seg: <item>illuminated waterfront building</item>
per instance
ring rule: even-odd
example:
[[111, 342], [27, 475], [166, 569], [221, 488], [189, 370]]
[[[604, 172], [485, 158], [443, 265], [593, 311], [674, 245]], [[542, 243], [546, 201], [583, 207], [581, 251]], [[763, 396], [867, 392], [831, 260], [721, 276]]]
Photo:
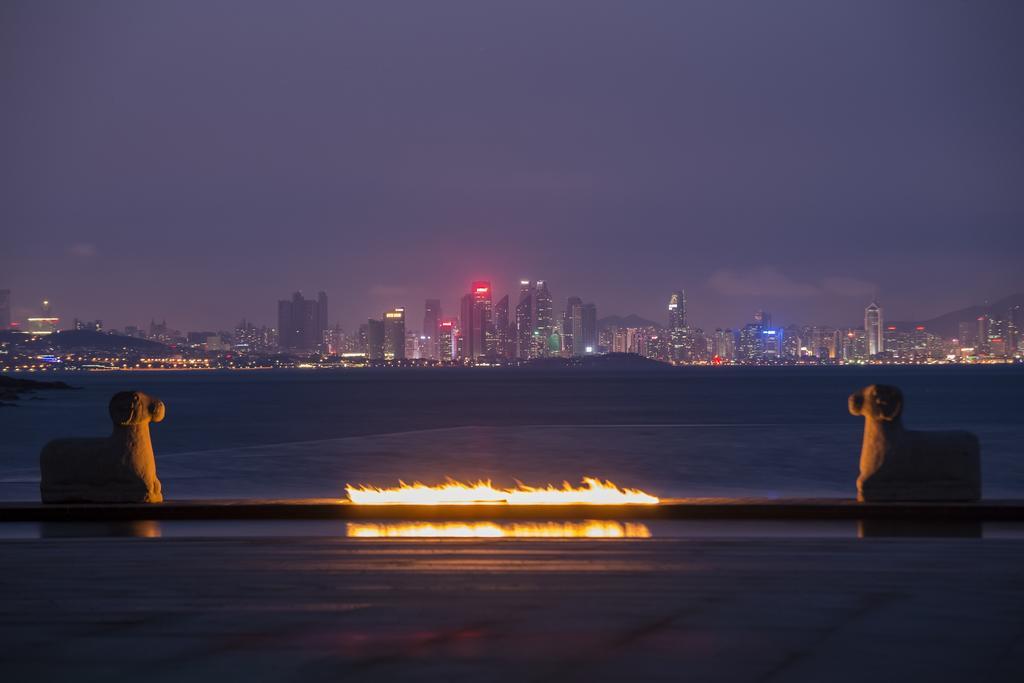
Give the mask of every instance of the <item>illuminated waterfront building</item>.
[[867, 355], [866, 332], [861, 328], [845, 330], [841, 335], [840, 356], [843, 361], [848, 362], [865, 359]]
[[990, 355], [998, 357], [1009, 356], [1006, 340], [1006, 329], [1005, 320], [1001, 318], [991, 318], [988, 327], [988, 348]]
[[346, 337], [340, 326], [340, 324], [332, 328], [328, 328], [324, 330], [321, 345], [322, 352], [329, 355], [337, 355], [341, 353], [345, 350]]
[[759, 360], [772, 361], [777, 360], [783, 357], [783, 353], [784, 333], [782, 329], [774, 328], [762, 328], [758, 336], [759, 340], [759, 346], [757, 356]]
[[47, 300], [43, 300], [41, 308], [41, 316], [27, 318], [28, 330], [32, 335], [50, 335], [57, 331], [59, 324], [59, 318], [52, 315], [51, 303]]
[[442, 318], [442, 313], [440, 300], [436, 299], [427, 299], [425, 302], [425, 309], [422, 334], [424, 338], [424, 344], [422, 344], [421, 353], [423, 357], [436, 360], [440, 358], [440, 350], [438, 341], [439, 325]]
[[889, 325], [884, 328], [884, 346], [887, 356], [899, 360], [906, 360], [909, 358], [911, 345], [909, 334], [900, 332], [895, 325]]
[[262, 327], [258, 328], [252, 323], [243, 318], [236, 327], [234, 333], [234, 349], [242, 354], [265, 353], [271, 348], [268, 338], [268, 331], [266, 327]]
[[452, 361], [456, 356], [456, 347], [457, 327], [454, 320], [448, 320], [440, 321], [438, 328], [438, 345], [440, 360], [447, 362]]
[[400, 360], [406, 358], [405, 308], [395, 308], [383, 314], [384, 335], [383, 356], [384, 360]]
[[866, 351], [869, 358], [885, 352], [884, 329], [883, 312], [880, 306], [876, 302], [872, 302], [865, 310], [864, 328], [867, 347]]
[[596, 304], [588, 303], [578, 307], [580, 324], [577, 329], [574, 317], [574, 346], [573, 355], [579, 356], [596, 354], [598, 350], [597, 317]]
[[611, 331], [611, 344], [610, 348], [612, 353], [628, 353], [628, 345], [627, 332], [626, 328], [616, 328]]
[[409, 359], [417, 359], [421, 358], [421, 336], [419, 332], [408, 329], [405, 333], [404, 358]]
[[783, 330], [783, 336], [781, 352], [781, 357], [792, 360], [800, 358], [803, 355], [818, 355], [816, 354], [803, 353], [802, 350], [806, 348], [803, 344], [803, 340], [799, 328], [792, 324]]
[[646, 344], [647, 346], [648, 331], [644, 328], [637, 328], [633, 327], [626, 329], [626, 338], [627, 352], [642, 355], [647, 355]]
[[608, 328], [600, 338], [605, 345], [614, 353], [629, 353], [645, 355], [647, 351], [646, 345], [647, 333], [646, 328], [626, 327]]
[[963, 321], [958, 324], [958, 342], [961, 347], [973, 347], [975, 343], [975, 324], [967, 321]]
[[735, 335], [731, 329], [725, 329], [717, 328], [713, 334], [712, 340], [713, 344], [712, 351], [712, 355], [716, 356], [722, 360], [732, 361], [736, 359], [736, 342]]

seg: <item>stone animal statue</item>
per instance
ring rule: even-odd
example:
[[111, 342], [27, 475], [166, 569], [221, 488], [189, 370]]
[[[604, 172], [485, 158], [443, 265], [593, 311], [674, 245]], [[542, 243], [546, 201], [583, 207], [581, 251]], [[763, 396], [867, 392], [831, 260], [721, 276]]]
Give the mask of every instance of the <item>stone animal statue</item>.
[[65, 438], [49, 441], [40, 452], [41, 494], [43, 503], [70, 503], [74, 502], [105, 503], [158, 503], [163, 501], [161, 483], [157, 477], [155, 460], [149, 432], [149, 423], [164, 420], [165, 408], [161, 401], [136, 390], [117, 393], [110, 401], [109, 413], [113, 423], [113, 433], [107, 438]]
[[866, 418], [860, 462], [860, 473], [857, 483], [859, 501], [978, 501], [981, 497], [980, 443], [974, 434], [964, 431], [912, 431], [904, 428], [901, 418], [903, 403], [902, 393], [896, 386], [870, 385], [850, 395], [848, 400], [849, 412]]

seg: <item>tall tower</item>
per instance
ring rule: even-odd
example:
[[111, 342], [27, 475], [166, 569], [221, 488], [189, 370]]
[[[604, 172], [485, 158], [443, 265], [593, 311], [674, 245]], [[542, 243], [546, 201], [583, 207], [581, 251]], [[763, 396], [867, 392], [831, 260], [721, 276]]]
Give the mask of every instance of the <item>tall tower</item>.
[[573, 296], [567, 299], [566, 307], [563, 316], [563, 325], [562, 329], [563, 345], [565, 352], [569, 355], [581, 355], [576, 353], [575, 342], [578, 333], [581, 333], [582, 318], [579, 310], [582, 305], [582, 300], [578, 297]]
[[384, 358], [385, 335], [385, 324], [383, 320], [369, 319], [367, 323], [367, 350], [367, 358], [371, 360], [380, 360]]
[[405, 312], [404, 308], [395, 308], [384, 313], [383, 321], [384, 325], [384, 336], [383, 355], [385, 360], [400, 360], [406, 358]]
[[547, 341], [553, 330], [553, 302], [552, 297], [545, 281], [536, 281], [535, 308], [535, 327], [534, 331], [535, 337], [539, 339], [539, 355], [548, 355]]
[[461, 348], [458, 355], [463, 358], [473, 358], [472, 350], [473, 346], [473, 293], [467, 293], [462, 298], [460, 304], [460, 316], [458, 328], [459, 336], [461, 343]]
[[474, 281], [471, 286], [471, 294], [473, 298], [473, 334], [472, 357], [476, 358], [495, 354], [495, 339], [492, 304], [492, 293], [490, 281]]
[[283, 349], [306, 350], [315, 350], [322, 344], [327, 320], [327, 298], [325, 292], [320, 292], [316, 300], [304, 299], [301, 292], [295, 292], [290, 300], [279, 300], [278, 305], [278, 332], [279, 346]]
[[535, 314], [535, 288], [530, 280], [520, 280], [520, 288], [519, 301], [515, 310], [515, 315], [517, 358], [526, 359], [533, 357], [532, 349]]
[[494, 309], [494, 331], [496, 342], [496, 353], [499, 357], [508, 359], [514, 357], [513, 342], [512, 332], [514, 328], [510, 323], [510, 297], [506, 295], [499, 300]]
[[426, 357], [433, 360], [437, 360], [440, 356], [440, 349], [438, 339], [439, 327], [442, 315], [440, 300], [436, 299], [427, 299], [425, 302], [425, 309], [422, 334], [427, 337], [425, 353]]
[[596, 305], [592, 303], [580, 305], [580, 331], [578, 337], [574, 330], [574, 355], [589, 355], [597, 353], [598, 348], [597, 318]]
[[455, 357], [455, 338], [457, 334], [457, 327], [454, 320], [442, 320], [438, 326], [438, 348], [440, 360], [447, 362], [452, 361]]
[[668, 319], [670, 350], [670, 358], [674, 361], [681, 361], [686, 359], [687, 351], [687, 329], [685, 292], [682, 290], [671, 293], [668, 305]]
[[871, 357], [884, 352], [884, 334], [883, 313], [882, 309], [875, 300], [865, 309], [865, 321], [864, 326], [868, 356]]

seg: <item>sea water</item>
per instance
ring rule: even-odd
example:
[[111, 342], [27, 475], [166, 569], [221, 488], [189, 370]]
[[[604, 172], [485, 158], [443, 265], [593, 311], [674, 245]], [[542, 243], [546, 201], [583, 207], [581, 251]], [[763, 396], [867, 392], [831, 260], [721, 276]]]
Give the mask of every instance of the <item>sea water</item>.
[[13, 407], [0, 407], [0, 500], [38, 500], [38, 452], [50, 438], [108, 434], [107, 400], [117, 391], [138, 388], [165, 401], [167, 420], [151, 427], [159, 475], [168, 498], [342, 498], [345, 483], [393, 485], [399, 480], [438, 483], [446, 479], [490, 479], [502, 485], [576, 481], [588, 474], [666, 497], [743, 496], [853, 496], [864, 419], [848, 415], [846, 401], [849, 392], [870, 383], [898, 384], [905, 393], [904, 420], [910, 429], [969, 429], [981, 437], [985, 498], [1024, 496], [1024, 367], [1014, 366], [678, 368], [645, 371], [543, 370], [513, 369], [154, 371], [48, 374], [33, 378], [65, 380], [77, 390], [28, 393]]

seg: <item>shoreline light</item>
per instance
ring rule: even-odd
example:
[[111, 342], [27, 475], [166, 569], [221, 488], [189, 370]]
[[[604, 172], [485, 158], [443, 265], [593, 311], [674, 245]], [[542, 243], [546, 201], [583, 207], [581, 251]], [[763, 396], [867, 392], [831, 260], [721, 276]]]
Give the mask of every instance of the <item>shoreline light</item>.
[[486, 504], [527, 505], [623, 505], [631, 504], [650, 505], [659, 504], [659, 498], [637, 489], [621, 488], [611, 482], [584, 476], [581, 487], [573, 487], [567, 482], [563, 482], [561, 488], [548, 483], [545, 487], [533, 487], [518, 483], [516, 488], [494, 488], [489, 480], [465, 483], [449, 479], [443, 484], [431, 486], [418, 482], [409, 484], [399, 480], [399, 487], [383, 488], [364, 485], [356, 486], [346, 484], [346, 492], [351, 503], [361, 505], [463, 505]]

